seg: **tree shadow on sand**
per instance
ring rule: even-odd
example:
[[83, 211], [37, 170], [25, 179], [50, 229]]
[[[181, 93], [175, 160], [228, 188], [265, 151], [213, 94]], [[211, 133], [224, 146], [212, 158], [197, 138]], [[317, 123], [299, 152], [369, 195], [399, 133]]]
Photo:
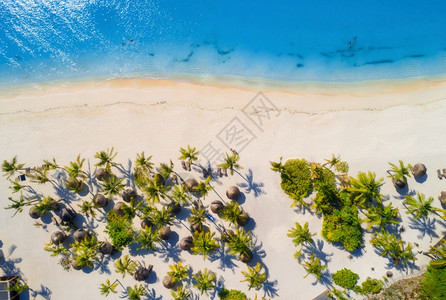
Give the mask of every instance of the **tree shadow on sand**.
[[163, 242], [162, 241], [157, 249], [157, 252], [154, 253], [154, 255], [159, 256], [163, 261], [167, 263], [171, 260], [174, 262], [178, 262], [180, 260], [179, 255], [180, 255], [182, 250], [181, 249], [178, 245], [177, 243]]
[[332, 257], [334, 253], [328, 254], [323, 251], [325, 241], [318, 239], [315, 242], [305, 246], [303, 249], [303, 253], [306, 255], [311, 256], [311, 254], [314, 254], [315, 256], [320, 258], [322, 262], [326, 264], [331, 261], [331, 255]]
[[411, 218], [409, 221], [409, 227], [412, 229], [417, 230], [420, 232], [417, 236], [417, 238], [421, 239], [425, 237], [427, 234], [430, 238], [430, 242], [434, 236], [435, 238], [439, 237], [437, 233], [436, 232], [436, 219], [430, 218], [418, 218], [420, 219]]
[[264, 184], [261, 182], [254, 182], [252, 169], [249, 169], [247, 174], [246, 172], [244, 176], [237, 172], [246, 182], [247, 183], [242, 183], [236, 185], [244, 190], [248, 195], [249, 193], [253, 192], [254, 197], [257, 197], [261, 195], [267, 193], [263, 190]]
[[31, 295], [33, 298], [34, 299], [38, 296], [39, 296], [46, 300], [50, 300], [51, 298], [52, 293], [50, 289], [42, 284], [41, 284], [39, 289], [38, 290], [30, 289], [31, 293]]
[[231, 269], [233, 274], [234, 272], [235, 274], [235, 269], [237, 266], [234, 262], [234, 258], [232, 255], [228, 254], [227, 249], [223, 244], [221, 247], [220, 247], [215, 251], [211, 253], [208, 257], [211, 262], [216, 261], [220, 262], [219, 263], [218, 268], [223, 271], [227, 269]]

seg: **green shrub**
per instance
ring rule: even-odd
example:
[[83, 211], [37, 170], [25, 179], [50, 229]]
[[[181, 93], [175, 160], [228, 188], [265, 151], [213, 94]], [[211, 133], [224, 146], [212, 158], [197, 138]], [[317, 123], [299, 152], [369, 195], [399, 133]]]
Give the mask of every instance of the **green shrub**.
[[311, 193], [313, 188], [310, 170], [307, 163], [304, 159], [291, 159], [287, 160], [283, 166], [283, 170], [281, 173], [281, 187], [296, 203], [300, 202], [304, 198], [310, 193]]
[[318, 191], [319, 191], [321, 183], [322, 184], [328, 184], [336, 187], [336, 185], [335, 174], [330, 170], [326, 168], [323, 168], [319, 169], [318, 175], [315, 179], [314, 177], [314, 189]]
[[314, 204], [313, 208], [315, 208], [316, 212], [320, 212], [325, 215], [329, 214], [333, 214], [334, 210], [340, 208], [339, 193], [335, 185], [329, 182], [318, 183], [317, 194], [313, 200]]
[[363, 282], [362, 282], [361, 286], [357, 286], [354, 288], [354, 292], [357, 293], [361, 294], [365, 296], [371, 293], [373, 294], [377, 294], [382, 290], [384, 282], [381, 280], [377, 279], [373, 279], [369, 277], [367, 277], [367, 279]]
[[114, 210], [110, 210], [107, 215], [107, 223], [105, 231], [109, 236], [112, 241], [113, 246], [120, 251], [126, 246], [132, 243], [133, 241], [132, 218], [128, 215], [117, 216]]
[[328, 215], [324, 216], [322, 235], [327, 241], [332, 242], [341, 242], [346, 250], [353, 251], [357, 249], [362, 243], [362, 230], [359, 217], [358, 216], [358, 209], [354, 206], [346, 206], [339, 210], [335, 209], [333, 215]]
[[429, 265], [426, 272], [424, 277], [420, 279], [421, 289], [422, 294], [429, 299], [437, 300], [438, 299], [446, 299], [446, 268], [440, 268], [436, 269]]
[[351, 289], [353, 289], [355, 286], [359, 277], [359, 275], [348, 269], [344, 268], [340, 270], [339, 270], [332, 275], [332, 278], [336, 284], [344, 288]]
[[223, 300], [246, 300], [247, 298], [246, 294], [238, 290], [230, 289], [232, 290], [230, 290], [223, 288], [218, 294], [219, 298]]

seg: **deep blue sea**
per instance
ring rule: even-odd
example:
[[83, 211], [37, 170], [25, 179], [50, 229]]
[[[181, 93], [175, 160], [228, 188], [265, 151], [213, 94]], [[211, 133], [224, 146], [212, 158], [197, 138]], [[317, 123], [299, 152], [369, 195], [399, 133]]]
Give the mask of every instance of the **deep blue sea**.
[[297, 82], [348, 82], [433, 76], [446, 74], [446, 0], [421, 0], [313, 0], [309, 1], [225, 0], [216, 1], [208, 0], [155, 1], [147, 0], [0, 0], [0, 87], [44, 82], [138, 77], [151, 78], [178, 78], [189, 76], [204, 80], [218, 76], [225, 76]]

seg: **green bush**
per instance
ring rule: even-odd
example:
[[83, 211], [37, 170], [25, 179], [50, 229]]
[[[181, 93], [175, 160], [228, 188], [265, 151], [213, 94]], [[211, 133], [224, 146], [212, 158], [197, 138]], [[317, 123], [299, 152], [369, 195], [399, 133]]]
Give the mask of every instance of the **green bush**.
[[321, 212], [325, 215], [329, 214], [333, 214], [334, 210], [340, 208], [339, 192], [338, 191], [335, 184], [328, 182], [318, 183], [317, 194], [313, 200], [314, 204], [313, 208], [315, 208], [317, 212]]
[[128, 215], [124, 215], [120, 216], [115, 214], [114, 210], [110, 210], [107, 215], [107, 223], [105, 231], [109, 236], [112, 241], [113, 246], [120, 251], [126, 246], [132, 243], [133, 241], [132, 218]]
[[332, 278], [336, 284], [344, 288], [349, 289], [353, 289], [355, 286], [359, 277], [359, 275], [346, 268], [342, 268], [344, 269], [339, 270], [332, 275]]
[[421, 289], [422, 294], [429, 299], [437, 300], [438, 299], [446, 299], [446, 268], [440, 268], [436, 269], [429, 265], [426, 272], [424, 277], [420, 279]]
[[314, 189], [317, 191], [319, 191], [321, 183], [322, 184], [328, 184], [336, 187], [336, 185], [335, 174], [330, 170], [326, 168], [321, 168], [319, 172], [318, 171], [318, 175], [315, 179], [314, 177]]
[[311, 193], [313, 188], [310, 170], [307, 163], [304, 159], [291, 159], [286, 161], [283, 167], [283, 171], [281, 173], [281, 188], [293, 199], [300, 201], [304, 198], [310, 193]]
[[328, 215], [324, 216], [322, 235], [327, 241], [332, 242], [341, 242], [346, 250], [353, 251], [357, 249], [362, 243], [362, 230], [359, 217], [358, 216], [358, 209], [354, 206], [345, 206], [340, 210], [335, 209], [333, 215]]
[[230, 290], [223, 288], [218, 294], [219, 298], [223, 300], [246, 300], [247, 298], [246, 294], [238, 290], [230, 289], [232, 290]]
[[369, 277], [367, 277], [367, 278], [359, 287], [359, 285], [354, 288], [354, 292], [365, 296], [371, 293], [373, 294], [377, 294], [382, 290], [384, 282], [381, 280], [377, 279], [373, 279]]

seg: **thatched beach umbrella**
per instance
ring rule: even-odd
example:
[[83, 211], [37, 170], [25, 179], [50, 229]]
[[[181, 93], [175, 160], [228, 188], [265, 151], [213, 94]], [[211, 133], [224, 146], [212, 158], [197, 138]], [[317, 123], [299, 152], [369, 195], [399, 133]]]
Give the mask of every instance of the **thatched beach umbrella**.
[[393, 277], [393, 273], [391, 271], [387, 271], [386, 274], [387, 277], [389, 278]]
[[103, 168], [98, 168], [96, 171], [95, 176], [97, 180], [102, 181], [107, 180], [110, 176], [111, 175], [110, 172]]
[[124, 202], [117, 202], [114, 206], [114, 211], [116, 214], [117, 215], [121, 216], [125, 214], [124, 208], [125, 204]]
[[168, 240], [171, 235], [172, 232], [170, 226], [166, 225], [165, 226], [164, 225], [160, 231], [159, 236], [164, 240]]
[[128, 203], [129, 202], [134, 199], [136, 199], [137, 195], [136, 191], [130, 188], [127, 188], [123, 191], [122, 196], [123, 200]]
[[248, 250], [247, 253], [243, 253], [239, 255], [240, 262], [241, 260], [242, 262], [247, 264], [247, 263], [251, 262], [253, 258], [253, 254], [251, 250]]
[[75, 187], [80, 191], [83, 189], [83, 182], [80, 180], [75, 179], [77, 178], [69, 177], [65, 182], [66, 187], [70, 186]]
[[153, 266], [151, 265], [150, 264], [147, 268], [143, 267], [138, 267], [135, 271], [133, 275], [135, 280], [139, 281], [143, 281], [147, 280], [152, 270]]
[[149, 227], [149, 228], [153, 226], [153, 224], [149, 219], [145, 218], [141, 221], [141, 228], [144, 229], [147, 227]]
[[68, 208], [65, 207], [61, 209], [60, 213], [60, 217], [63, 222], [68, 222], [73, 220], [76, 215], [76, 212]]
[[82, 265], [83, 266], [80, 262], [73, 259], [71, 261], [71, 265], [73, 269], [78, 270], [82, 269]]
[[29, 211], [29, 216], [30, 214], [31, 218], [36, 219], [40, 218], [42, 215], [42, 214], [39, 210], [38, 211], [36, 207], [32, 206]]
[[421, 163], [418, 163], [413, 166], [411, 171], [415, 178], [416, 177], [422, 177], [426, 174], [427, 170], [426, 166], [425, 165]]
[[406, 178], [402, 178], [397, 180], [393, 178], [392, 181], [394, 185], [397, 189], [401, 189], [405, 187], [407, 184], [407, 180]]
[[105, 255], [111, 255], [115, 250], [112, 244], [106, 241], [102, 242], [101, 242], [99, 249], [99, 252]]
[[65, 240], [66, 236], [64, 232], [60, 231], [54, 231], [51, 236], [51, 240], [53, 244], [58, 245], [62, 243]]
[[174, 286], [175, 288], [176, 282], [174, 282], [171, 276], [167, 275], [163, 278], [162, 282], [164, 287], [168, 289], [172, 289]]
[[240, 216], [240, 218], [241, 219], [237, 220], [237, 224], [240, 226], [245, 226], [249, 223], [250, 217], [248, 213], [244, 211], [243, 211]]
[[94, 202], [95, 207], [105, 207], [108, 203], [108, 199], [102, 194], [96, 194], [93, 199], [93, 204]]
[[184, 251], [189, 251], [193, 246], [193, 238], [192, 236], [188, 236], [181, 239], [179, 244], [180, 248]]
[[439, 197], [438, 198], [440, 201], [442, 205], [446, 205], [446, 191], [442, 191]]
[[221, 234], [221, 240], [225, 241], [223, 242], [228, 242], [229, 238], [229, 236], [231, 236], [235, 235], [234, 231], [230, 229], [225, 229]]
[[88, 235], [87, 231], [86, 231], [81, 228], [79, 229], [78, 229], [74, 232], [73, 237], [76, 242], [80, 242]]
[[198, 186], [198, 182], [194, 178], [190, 178], [186, 180], [185, 183], [186, 186], [189, 191], [193, 191], [193, 188], [197, 186]]
[[210, 206], [211, 211], [216, 214], [219, 214], [224, 207], [224, 205], [221, 201], [217, 200], [216, 200], [212, 202]]
[[227, 190], [226, 193], [227, 197], [232, 200], [235, 201], [239, 198], [240, 194], [240, 191], [238, 187], [234, 186], [230, 186]]

